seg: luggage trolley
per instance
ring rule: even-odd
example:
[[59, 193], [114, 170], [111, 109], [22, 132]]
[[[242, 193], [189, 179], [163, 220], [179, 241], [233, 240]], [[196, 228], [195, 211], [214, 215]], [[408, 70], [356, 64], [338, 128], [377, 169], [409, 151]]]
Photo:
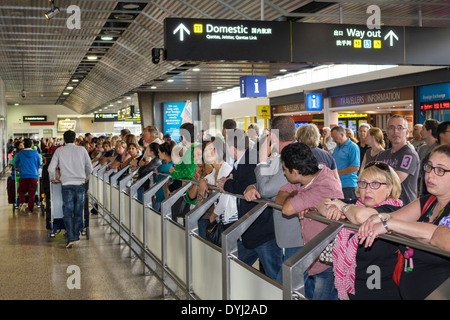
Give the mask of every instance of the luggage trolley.
[[[12, 184], [14, 184], [14, 201], [12, 202], [13, 206], [12, 205], [13, 215], [18, 208], [19, 210], [20, 204], [20, 200], [18, 192], [19, 181], [20, 177], [19, 176], [19, 172], [17, 169], [13, 169], [14, 171], [11, 176], [12, 183], [11, 181], [10, 183], [8, 178], [8, 184], [7, 189], [11, 188], [12, 190]], [[41, 208], [41, 212], [43, 209], [42, 205], [41, 188], [41, 177], [39, 176], [38, 178], [35, 199], [35, 204], [37, 208]], [[28, 197], [28, 193], [26, 193], [25, 197], [27, 198]], [[8, 189], [8, 193], [10, 192]]]
[[[62, 188], [62, 184], [60, 183], [55, 184], [51, 182], [50, 187], [50, 191], [48, 196], [49, 200], [47, 203], [46, 212], [46, 217], [47, 239], [49, 241], [57, 235], [60, 232], [65, 229], [63, 211]], [[83, 223], [80, 229], [80, 234], [86, 237], [87, 240], [89, 240], [89, 229], [88, 225], [89, 215], [83, 212]]]
[[[47, 236], [47, 240], [50, 241], [60, 232], [65, 229], [63, 217], [62, 185], [59, 183], [57, 184], [51, 183], [48, 172], [48, 167], [51, 161], [52, 153], [45, 155], [45, 163], [42, 169], [43, 190], [45, 197], [45, 209]], [[82, 236], [86, 236], [87, 241], [89, 238], [89, 230], [88, 226], [89, 214], [85, 211], [83, 215], [83, 223], [80, 232]]]

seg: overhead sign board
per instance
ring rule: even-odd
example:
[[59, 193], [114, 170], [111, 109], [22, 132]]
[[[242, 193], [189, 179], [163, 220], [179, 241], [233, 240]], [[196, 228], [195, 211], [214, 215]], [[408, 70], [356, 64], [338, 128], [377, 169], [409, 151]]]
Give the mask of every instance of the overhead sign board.
[[134, 105], [130, 105], [126, 107], [119, 110], [117, 116], [118, 114], [118, 120], [120, 120], [132, 118], [134, 117]]
[[94, 122], [111, 122], [118, 121], [118, 113], [94, 113]]
[[309, 23], [292, 23], [292, 62], [311, 63], [352, 63], [375, 64], [402, 64], [404, 61], [404, 44], [403, 27], [390, 27], [382, 26], [381, 29], [368, 29], [366, 25], [321, 24]]
[[313, 64], [320, 63], [389, 64], [418, 65], [450, 65], [450, 28], [411, 27], [382, 25], [379, 29], [370, 29], [365, 25], [354, 25], [271, 21], [165, 18], [165, 47], [167, 60], [198, 61], [239, 61], [244, 60], [255, 61], [303, 63]]
[[260, 61], [283, 61], [287, 62], [291, 61], [290, 48], [290, 24], [285, 22], [263, 21], [232, 20], [165, 18], [165, 46], [167, 60], [207, 61], [216, 60], [235, 61], [239, 60]]
[[240, 98], [259, 97], [267, 97], [266, 76], [241, 76], [240, 79]]
[[38, 122], [47, 121], [47, 116], [23, 116], [23, 120], [24, 122], [27, 121], [29, 122], [38, 121]]

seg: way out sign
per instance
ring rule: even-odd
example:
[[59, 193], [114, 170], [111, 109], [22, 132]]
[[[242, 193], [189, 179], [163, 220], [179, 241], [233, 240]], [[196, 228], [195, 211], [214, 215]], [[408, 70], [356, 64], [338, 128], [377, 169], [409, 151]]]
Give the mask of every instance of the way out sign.
[[267, 80], [266, 76], [250, 76], [244, 76], [240, 77], [240, 98], [259, 97], [267, 97], [267, 89], [266, 82]]

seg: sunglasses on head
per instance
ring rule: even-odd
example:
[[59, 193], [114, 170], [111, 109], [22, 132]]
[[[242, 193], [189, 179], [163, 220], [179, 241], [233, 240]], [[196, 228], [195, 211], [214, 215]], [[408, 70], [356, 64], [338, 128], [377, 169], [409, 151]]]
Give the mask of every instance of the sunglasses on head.
[[374, 166], [384, 171], [390, 172], [390, 169], [388, 164], [378, 161], [372, 161], [367, 164], [364, 169], [366, 169], [372, 166]]

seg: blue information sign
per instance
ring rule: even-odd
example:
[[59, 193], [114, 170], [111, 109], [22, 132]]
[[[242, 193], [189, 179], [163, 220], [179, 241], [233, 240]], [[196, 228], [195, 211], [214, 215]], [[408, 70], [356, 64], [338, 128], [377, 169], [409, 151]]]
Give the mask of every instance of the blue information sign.
[[309, 93], [311, 94], [306, 94], [306, 110], [309, 111], [321, 111], [322, 109], [322, 96], [321, 94], [313, 93]]
[[267, 97], [267, 91], [266, 80], [267, 80], [266, 76], [241, 76], [240, 79], [240, 98], [259, 97]]

